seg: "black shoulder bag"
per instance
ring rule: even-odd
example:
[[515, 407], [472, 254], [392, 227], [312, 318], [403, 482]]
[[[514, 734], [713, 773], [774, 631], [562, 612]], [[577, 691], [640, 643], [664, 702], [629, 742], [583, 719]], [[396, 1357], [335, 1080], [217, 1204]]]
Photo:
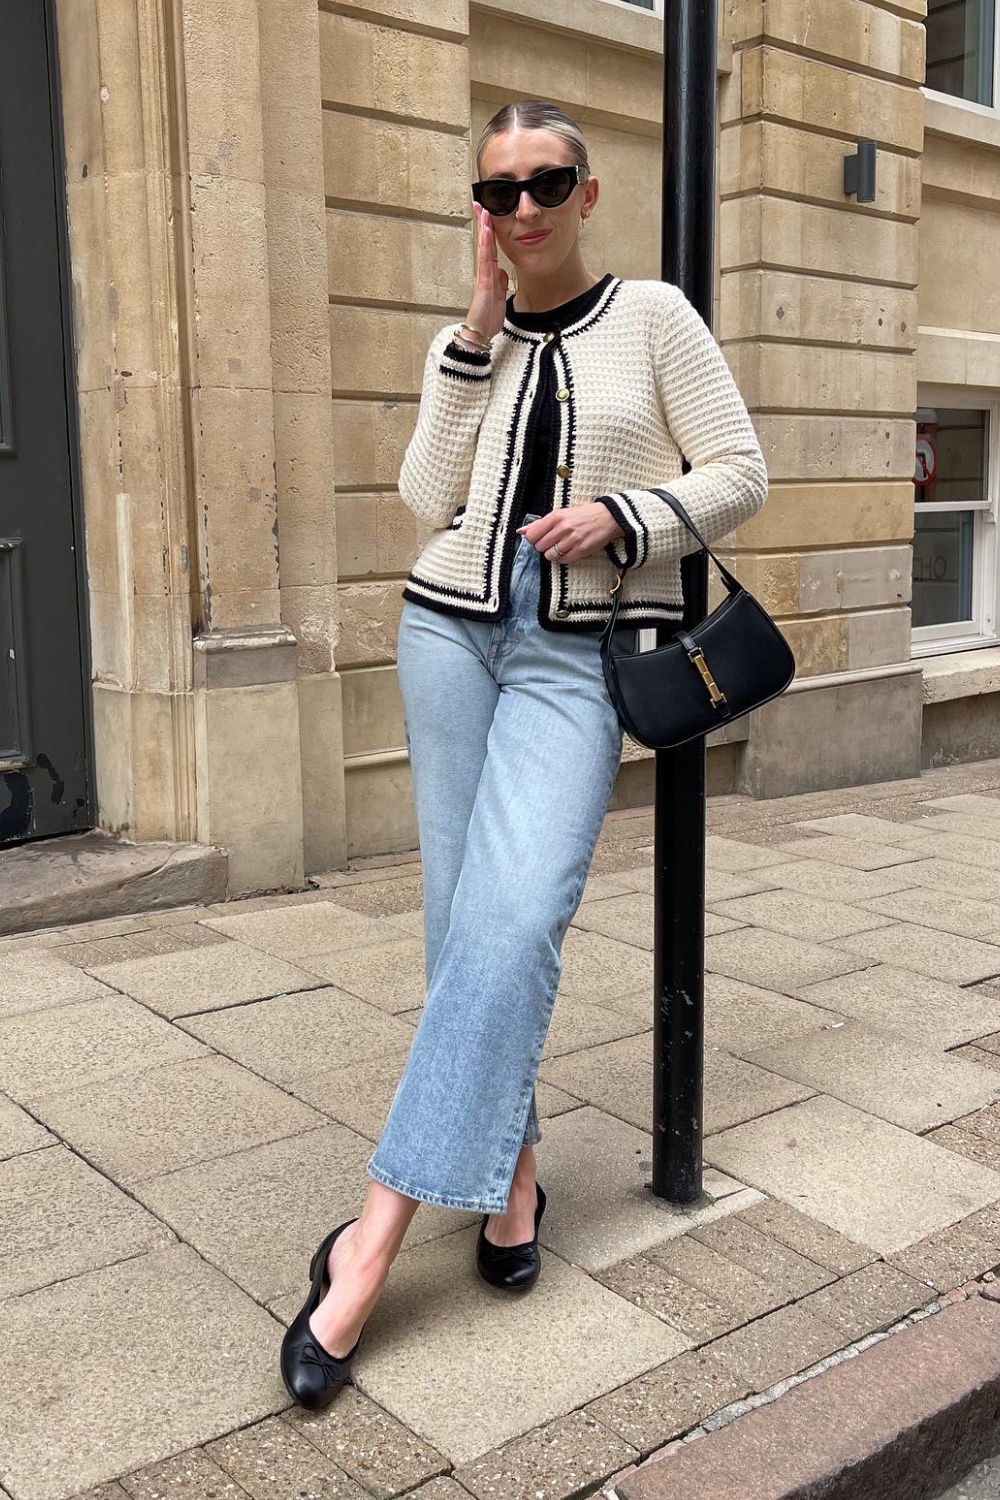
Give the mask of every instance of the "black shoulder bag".
[[601, 640], [601, 657], [608, 691], [625, 732], [639, 743], [654, 749], [672, 748], [706, 734], [780, 695], [794, 678], [795, 661], [787, 642], [762, 606], [717, 559], [677, 498], [660, 488], [653, 492], [669, 505], [700, 544], [701, 553], [713, 559], [728, 595], [700, 624], [677, 631], [669, 643], [644, 652], [636, 651], [636, 629], [615, 633], [627, 568], [622, 568], [612, 594], [614, 603]]

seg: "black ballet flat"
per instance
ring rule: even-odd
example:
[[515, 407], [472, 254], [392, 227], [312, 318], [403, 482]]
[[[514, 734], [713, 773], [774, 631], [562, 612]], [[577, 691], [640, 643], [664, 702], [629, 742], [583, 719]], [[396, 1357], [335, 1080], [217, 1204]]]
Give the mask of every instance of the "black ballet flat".
[[539, 1227], [546, 1204], [546, 1197], [540, 1185], [536, 1183], [535, 1235], [531, 1241], [519, 1245], [506, 1247], [497, 1246], [488, 1241], [485, 1231], [490, 1215], [483, 1216], [477, 1243], [476, 1264], [480, 1276], [491, 1285], [509, 1291], [527, 1291], [537, 1280], [542, 1266], [537, 1242]]
[[282, 1342], [280, 1364], [282, 1380], [290, 1396], [301, 1406], [312, 1409], [321, 1408], [329, 1404], [349, 1377], [351, 1365], [361, 1340], [361, 1335], [347, 1355], [339, 1358], [327, 1352], [309, 1329], [309, 1319], [329, 1289], [330, 1283], [327, 1267], [329, 1251], [340, 1234], [357, 1220], [351, 1219], [340, 1225], [324, 1238], [315, 1253], [310, 1264], [311, 1289], [303, 1306], [287, 1330]]

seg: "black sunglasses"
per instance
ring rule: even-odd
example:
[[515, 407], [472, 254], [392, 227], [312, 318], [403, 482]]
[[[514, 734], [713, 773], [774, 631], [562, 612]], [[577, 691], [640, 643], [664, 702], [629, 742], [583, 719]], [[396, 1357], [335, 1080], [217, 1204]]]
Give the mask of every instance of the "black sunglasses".
[[518, 206], [522, 192], [527, 191], [540, 208], [554, 208], [565, 203], [579, 184], [587, 179], [587, 169], [578, 165], [548, 168], [525, 180], [498, 178], [479, 181], [472, 184], [472, 196], [493, 216], [505, 216], [515, 211]]

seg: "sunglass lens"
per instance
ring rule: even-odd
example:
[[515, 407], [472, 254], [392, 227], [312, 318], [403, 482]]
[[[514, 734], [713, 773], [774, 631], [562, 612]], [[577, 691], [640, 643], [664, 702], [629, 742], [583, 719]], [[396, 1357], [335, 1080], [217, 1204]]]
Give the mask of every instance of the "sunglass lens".
[[567, 200], [576, 184], [575, 174], [569, 169], [557, 168], [538, 174], [534, 181], [533, 195], [540, 206], [547, 207], [559, 206]]
[[517, 207], [518, 197], [518, 188], [503, 181], [485, 181], [481, 187], [480, 201], [489, 213], [501, 216], [509, 214]]

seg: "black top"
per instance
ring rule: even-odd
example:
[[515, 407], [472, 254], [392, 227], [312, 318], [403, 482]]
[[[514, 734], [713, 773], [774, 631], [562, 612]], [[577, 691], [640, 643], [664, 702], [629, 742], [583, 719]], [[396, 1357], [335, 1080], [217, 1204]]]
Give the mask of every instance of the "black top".
[[558, 405], [555, 394], [557, 388], [553, 365], [553, 355], [560, 333], [587, 315], [600, 299], [612, 277], [610, 272], [591, 288], [557, 307], [540, 312], [521, 312], [514, 309], [514, 295], [507, 299], [506, 318], [514, 326], [529, 331], [556, 334], [555, 338], [541, 346], [537, 387], [528, 419], [526, 443], [526, 461], [519, 480], [517, 509], [510, 519], [512, 527], [521, 526], [524, 514], [543, 515], [551, 509], [554, 488], [552, 470], [554, 464], [558, 429]]
[[551, 508], [554, 487], [552, 482], [558, 431], [558, 408], [553, 356], [560, 333], [587, 315], [598, 302], [612, 278], [608, 273], [593, 287], [555, 308], [540, 312], [519, 312], [515, 310], [513, 296], [507, 300], [507, 318], [515, 326], [531, 331], [557, 334], [557, 338], [543, 345], [540, 353], [538, 381], [527, 432], [525, 468], [518, 487], [518, 514], [511, 519], [515, 527], [521, 525], [524, 514], [546, 514]]

